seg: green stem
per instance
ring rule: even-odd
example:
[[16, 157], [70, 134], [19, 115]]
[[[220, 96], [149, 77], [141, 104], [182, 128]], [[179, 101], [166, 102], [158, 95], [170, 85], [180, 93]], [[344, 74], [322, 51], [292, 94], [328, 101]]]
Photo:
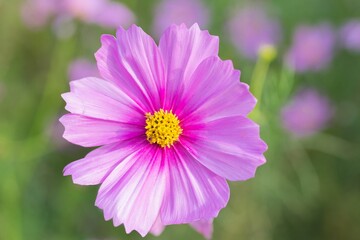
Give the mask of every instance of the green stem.
[[268, 71], [270, 63], [275, 59], [276, 55], [276, 50], [273, 46], [269, 45], [264, 45], [260, 47], [259, 52], [259, 57], [254, 70], [252, 77], [250, 86], [252, 91], [254, 95], [257, 99], [257, 104], [250, 116], [252, 118], [256, 121], [261, 121], [263, 117], [261, 114], [260, 108], [262, 103], [263, 88], [264, 88], [265, 81]]
[[261, 58], [259, 58], [256, 64], [253, 74], [251, 82], [251, 88], [254, 95], [257, 99], [258, 101], [258, 105], [261, 103], [263, 88], [268, 70], [269, 66], [269, 62], [268, 62]]

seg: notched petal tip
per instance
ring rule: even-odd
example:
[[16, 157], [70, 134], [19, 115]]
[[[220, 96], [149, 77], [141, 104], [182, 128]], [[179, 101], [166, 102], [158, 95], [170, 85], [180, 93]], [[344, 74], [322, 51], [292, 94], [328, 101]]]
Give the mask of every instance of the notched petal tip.
[[65, 117], [69, 114], [66, 114], [62, 116], [57, 120], [65, 127], [64, 122], [65, 122], [67, 117]]
[[62, 92], [61, 97], [65, 102], [67, 102], [68, 94], [69, 96], [70, 92], [65, 92], [67, 93], [63, 93]]
[[63, 138], [69, 142], [72, 143], [68, 138], [67, 129], [68, 125], [67, 127], [67, 123], [69, 116], [72, 114], [67, 114], [63, 115], [63, 116], [59, 118], [59, 122], [64, 126], [64, 131], [62, 135]]
[[105, 54], [103, 53], [106, 52], [107, 52], [109, 47], [109, 46], [116, 47], [116, 38], [112, 35], [107, 34], [103, 34], [100, 39], [101, 44], [100, 48], [96, 51], [94, 55], [97, 61], [99, 61], [98, 58]]
[[179, 24], [171, 23], [165, 30], [164, 32], [171, 30], [186, 29], [188, 29], [188, 26], [184, 23]]
[[197, 33], [198, 34], [202, 35], [202, 34], [206, 36], [204, 37], [209, 37], [212, 41], [216, 41], [217, 45], [219, 45], [219, 37], [216, 35], [212, 35], [208, 30], [204, 30], [200, 28], [199, 24], [196, 21], [193, 25], [189, 26], [188, 27], [185, 23], [177, 24], [171, 23], [165, 30], [162, 35], [164, 35], [169, 31], [179, 31], [186, 30], [190, 32], [193, 31]]
[[201, 29], [198, 23], [196, 22], [192, 24], [191, 28], [195, 28], [199, 30], [201, 30]]
[[118, 39], [122, 37], [122, 35], [128, 33], [126, 34], [133, 33], [138, 33], [147, 35], [147, 34], [142, 28], [135, 24], [132, 24], [126, 29], [121, 26], [117, 28], [116, 32], [116, 36], [115, 40], [116, 38]]
[[64, 167], [63, 172], [63, 176], [71, 176], [71, 181], [72, 179], [73, 184], [80, 185], [84, 185], [82, 181], [78, 180], [78, 177], [76, 175], [76, 169], [74, 169], [74, 162], [72, 162], [70, 163]]
[[100, 38], [100, 42], [102, 43], [109, 40], [113, 40], [116, 39], [113, 35], [109, 34], [102, 34]]
[[150, 230], [139, 229], [129, 228], [125, 225], [125, 231], [128, 235], [129, 234], [134, 231], [139, 233], [142, 237], [144, 237], [148, 234]]
[[66, 165], [63, 170], [63, 176], [68, 176], [72, 174], [71, 169], [70, 171], [70, 167], [71, 163], [67, 165]]
[[258, 163], [252, 174], [252, 175], [247, 178], [241, 181], [245, 181], [255, 178], [259, 167], [266, 163], [266, 159], [264, 155], [263, 155], [258, 159]]
[[93, 147], [93, 145], [83, 142], [83, 143], [78, 141], [78, 140], [76, 137], [76, 133], [74, 133], [73, 128], [73, 122], [72, 117], [78, 115], [76, 114], [69, 113], [64, 115], [60, 118], [59, 117], [59, 121], [64, 127], [64, 131], [62, 135], [63, 138], [69, 142], [73, 144], [78, 145], [84, 147]]

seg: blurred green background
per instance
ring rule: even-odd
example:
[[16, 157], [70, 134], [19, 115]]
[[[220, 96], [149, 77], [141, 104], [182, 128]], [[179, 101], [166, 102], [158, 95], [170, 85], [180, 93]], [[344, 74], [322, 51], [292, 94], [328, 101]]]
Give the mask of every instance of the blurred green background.
[[[337, 48], [333, 61], [326, 70], [314, 73], [292, 75], [283, 71], [281, 56], [290, 45], [292, 33], [297, 25], [328, 21], [336, 28], [351, 18], [360, 17], [360, 0], [307, 0], [299, 1], [273, 0], [266, 2], [270, 12], [278, 16], [282, 26], [283, 40], [278, 49], [279, 56], [270, 66], [266, 79], [262, 109], [265, 120], [261, 121], [261, 135], [268, 144], [267, 163], [258, 169], [256, 178], [243, 182], [231, 183], [231, 197], [228, 205], [214, 221], [213, 239], [235, 240], [239, 239], [270, 240], [306, 239], [347, 240], [359, 239], [360, 233], [360, 77], [360, 54]], [[61, 93], [68, 91], [68, 67], [73, 58], [84, 57], [94, 61], [93, 54], [100, 46], [99, 36], [104, 33], [114, 34], [116, 29], [107, 29], [77, 21], [75, 33], [67, 39], [58, 38], [50, 25], [36, 31], [26, 28], [20, 17], [21, 0], [0, 0], [0, 7], [0, 240], [35, 239], [57, 240], [66, 239], [143, 239], [136, 232], [126, 236], [123, 226], [114, 229], [112, 222], [105, 222], [101, 211], [94, 206], [98, 186], [86, 187], [74, 185], [69, 177], [62, 177], [62, 170], [65, 165], [83, 156], [91, 150], [72, 145], [61, 139], [62, 129], [57, 120], [65, 111]], [[336, 113], [326, 130], [309, 138], [297, 139], [283, 131], [279, 117], [280, 109], [297, 87], [304, 84], [315, 87], [328, 95], [336, 108]], [[250, 83], [256, 63], [245, 59], [237, 52], [230, 42], [224, 27], [232, 8], [245, 2], [232, 0], [203, 0], [204, 4], [209, 8], [211, 17], [208, 29], [214, 35], [220, 36], [220, 58], [233, 60], [235, 67], [242, 71], [241, 81]], [[154, 13], [154, 8], [160, 1], [140, 0], [121, 1], [135, 13], [138, 25], [150, 34]], [[202, 236], [186, 225], [168, 226], [159, 238], [148, 234], [145, 239], [202, 239]], [[279, 78], [294, 79], [294, 85], [284, 94], [277, 91], [277, 82]]]

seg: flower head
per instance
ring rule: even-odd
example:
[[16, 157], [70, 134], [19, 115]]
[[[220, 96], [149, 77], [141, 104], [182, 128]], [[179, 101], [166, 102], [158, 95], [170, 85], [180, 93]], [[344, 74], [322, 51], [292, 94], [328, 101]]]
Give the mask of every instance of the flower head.
[[223, 61], [218, 56], [218, 38], [202, 30], [195, 24], [189, 29], [184, 25], [173, 25], [167, 29], [161, 38], [158, 46], [142, 29], [134, 25], [127, 30], [119, 28], [115, 37], [110, 35], [103, 35], [101, 39], [102, 46], [95, 55], [101, 78], [90, 77], [70, 82], [70, 92], [63, 94], [69, 114], [64, 115], [60, 120], [65, 127], [64, 137], [70, 142], [87, 147], [101, 146], [91, 152], [84, 158], [71, 163], [64, 168], [64, 175], [71, 175], [74, 183], [85, 185], [101, 184], [95, 204], [103, 210], [106, 220], [112, 219], [115, 227], [123, 223], [127, 232], [134, 230], [145, 236], [155, 224], [167, 225], [174, 224], [191, 223], [216, 217], [221, 209], [226, 206], [229, 196], [229, 190], [226, 180], [244, 180], [254, 177], [256, 169], [266, 161], [263, 154], [267, 147], [259, 136], [259, 126], [246, 117], [254, 107], [256, 100], [251, 94], [247, 85], [240, 82], [240, 71], [234, 69], [231, 61]]
[[282, 119], [285, 130], [286, 129], [290, 132], [299, 137], [307, 136], [315, 133], [323, 129], [331, 118], [333, 113], [333, 111], [329, 101], [326, 97], [320, 94], [314, 89], [303, 89], [296, 94], [290, 102], [290, 103], [285, 106], [282, 111]]
[[335, 43], [335, 38], [334, 33], [331, 27], [327, 24], [321, 24], [317, 26], [302, 26], [298, 27], [294, 35], [293, 39], [293, 43], [291, 47], [286, 56], [286, 61], [289, 66], [294, 70], [298, 72], [315, 71], [320, 70], [324, 68], [329, 64], [332, 59], [333, 51]]
[[172, 24], [179, 24], [184, 23], [188, 26], [198, 23], [202, 27], [206, 27], [209, 22], [209, 12], [202, 2], [202, 0], [163, 0], [156, 6], [155, 13], [155, 17], [153, 27], [153, 32], [159, 37], [163, 31]]
[[355, 19], [350, 21], [343, 26], [340, 31], [341, 42], [344, 47], [350, 50], [354, 50], [355, 51], [360, 52], [360, 19], [355, 20]]
[[246, 57], [252, 59], [256, 59], [259, 51], [261, 47], [265, 45], [269, 45], [276, 46], [280, 39], [280, 26], [277, 20], [270, 18], [267, 14], [264, 8], [259, 5], [252, 5], [239, 10], [235, 14], [228, 23], [228, 28], [231, 40], [234, 45], [238, 50], [242, 54]]

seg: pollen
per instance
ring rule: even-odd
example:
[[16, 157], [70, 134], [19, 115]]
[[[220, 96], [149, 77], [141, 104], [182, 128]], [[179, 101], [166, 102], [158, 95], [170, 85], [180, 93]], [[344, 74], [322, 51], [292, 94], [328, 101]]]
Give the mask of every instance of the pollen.
[[148, 113], [144, 116], [146, 116], [146, 127], [145, 125], [147, 139], [151, 144], [155, 143], [159, 145], [163, 148], [166, 147], [170, 147], [174, 142], [178, 141], [179, 137], [183, 130], [180, 125], [180, 121], [175, 114], [173, 114], [171, 110], [169, 111], [161, 109], [153, 114]]

